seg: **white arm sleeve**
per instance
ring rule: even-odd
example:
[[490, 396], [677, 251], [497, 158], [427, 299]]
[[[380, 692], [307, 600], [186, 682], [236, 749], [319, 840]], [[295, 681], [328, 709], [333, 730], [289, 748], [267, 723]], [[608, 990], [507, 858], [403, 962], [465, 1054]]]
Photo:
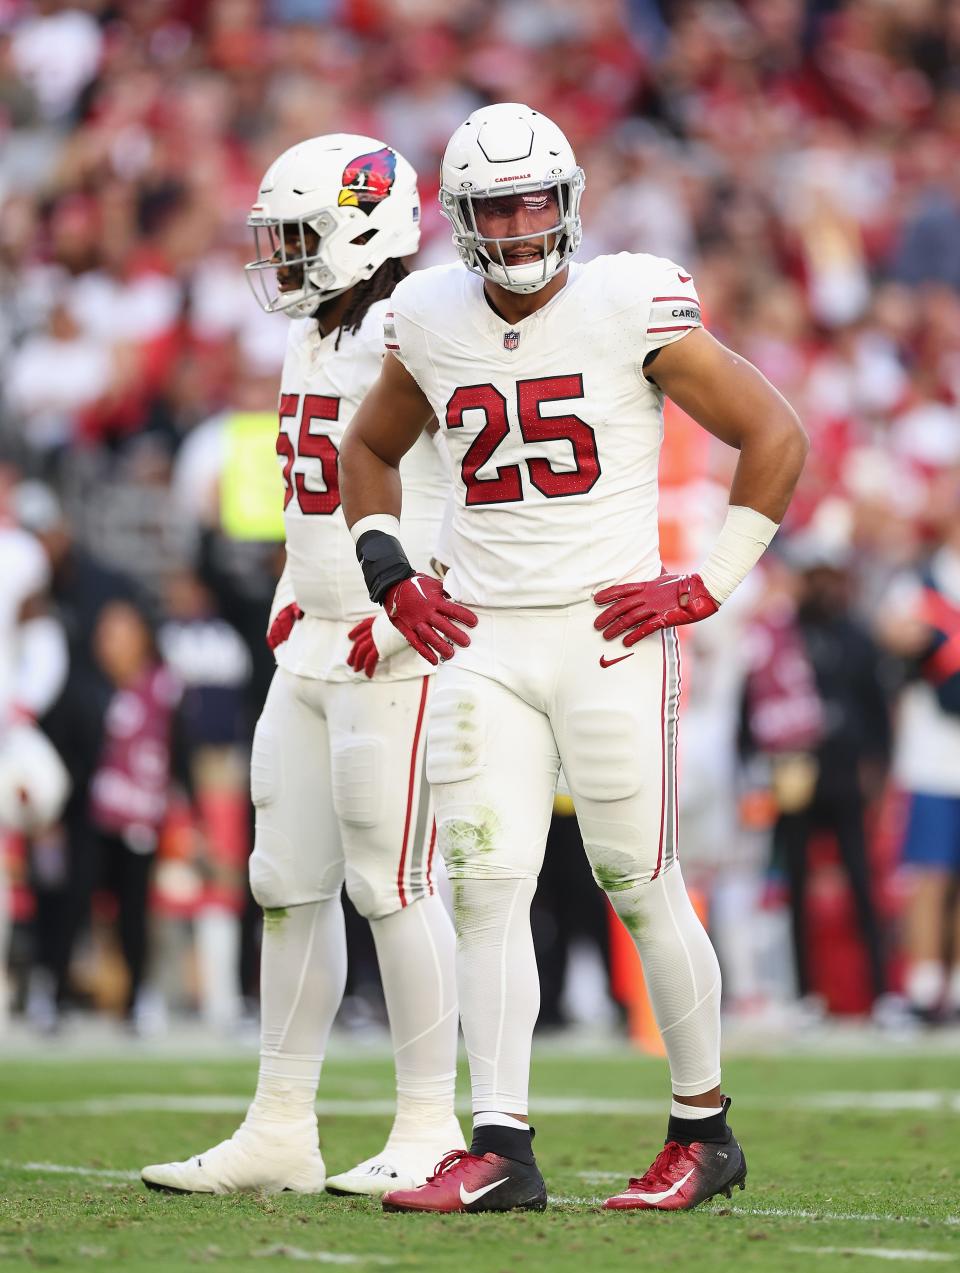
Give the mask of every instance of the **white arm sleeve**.
[[37, 717], [50, 708], [59, 695], [66, 681], [69, 667], [68, 647], [62, 626], [57, 619], [49, 615], [41, 615], [22, 622], [17, 631], [16, 703], [32, 716]]
[[385, 660], [406, 649], [411, 648], [406, 640], [394, 626], [381, 608], [375, 617], [371, 629], [371, 633], [380, 658]]
[[779, 528], [778, 524], [756, 510], [746, 506], [730, 506], [725, 521], [714, 546], [700, 570], [700, 576], [709, 593], [718, 604], [722, 604], [757, 563]]

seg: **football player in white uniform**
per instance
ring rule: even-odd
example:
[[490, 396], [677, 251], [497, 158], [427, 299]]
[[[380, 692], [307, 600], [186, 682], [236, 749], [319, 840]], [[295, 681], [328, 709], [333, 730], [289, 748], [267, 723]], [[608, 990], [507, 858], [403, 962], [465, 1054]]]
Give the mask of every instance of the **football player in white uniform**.
[[69, 795], [70, 781], [62, 760], [44, 733], [33, 722], [56, 701], [68, 674], [68, 648], [62, 626], [49, 610], [50, 566], [42, 547], [33, 535], [18, 526], [0, 524], [0, 655], [0, 1032], [6, 1022], [8, 1007], [6, 968], [10, 914], [3, 839], [5, 833], [32, 834], [57, 820]]
[[[264, 913], [261, 983], [261, 1059], [256, 1096], [241, 1127], [230, 1139], [187, 1161], [146, 1167], [142, 1179], [156, 1189], [223, 1193], [244, 1189], [380, 1194], [392, 1186], [421, 1184], [449, 1142], [464, 1144], [454, 1112], [457, 1029], [453, 927], [433, 884], [434, 826], [424, 769], [425, 717], [433, 669], [400, 638], [381, 614], [374, 620], [339, 502], [337, 459], [342, 432], [382, 364], [385, 302], [420, 239], [416, 173], [400, 155], [372, 137], [339, 134], [311, 139], [288, 150], [267, 170], [250, 217], [259, 257], [247, 267], [267, 309], [293, 317], [281, 382], [277, 449], [285, 485], [287, 565], [279, 584], [268, 636], [279, 664], [254, 738], [251, 781], [257, 833], [250, 865], [251, 888]], [[355, 906], [372, 924], [396, 1057], [397, 1113], [386, 1147], [373, 1158], [328, 1180], [319, 1148], [314, 1101], [327, 1039], [345, 987], [346, 951], [340, 894], [343, 881]], [[403, 525], [414, 559], [428, 574], [450, 481], [444, 460], [425, 434], [405, 459]]]
[[[720, 1092], [720, 974], [714, 952], [687, 896], [677, 861], [675, 765], [679, 679], [677, 626], [709, 617], [750, 570], [777, 529], [802, 466], [807, 440], [792, 409], [756, 370], [705, 333], [691, 275], [670, 261], [627, 253], [575, 264], [583, 173], [557, 125], [526, 106], [508, 103], [477, 110], [452, 136], [441, 167], [441, 200], [464, 264], [428, 269], [401, 282], [392, 299], [383, 369], [343, 438], [341, 494], [371, 596], [421, 654], [442, 661], [429, 711], [427, 772], [436, 804], [439, 847], [453, 881], [462, 1023], [471, 1066], [475, 1123], [470, 1153], [452, 1152], [423, 1188], [388, 1192], [383, 1206], [398, 1210], [478, 1211], [544, 1207], [547, 1193], [534, 1159], [527, 1115], [529, 1052], [539, 996], [528, 912], [542, 858], [558, 765], [562, 762], [594, 872], [636, 943], [668, 1055], [673, 1092], [666, 1145], [649, 1170], [605, 1204], [612, 1208], [684, 1209], [744, 1181], [746, 1167]], [[713, 434], [740, 450], [726, 523], [699, 574], [663, 574], [658, 550], [657, 473], [665, 392]], [[434, 414], [443, 423], [457, 478], [446, 583], [417, 573], [403, 550], [400, 460]]]

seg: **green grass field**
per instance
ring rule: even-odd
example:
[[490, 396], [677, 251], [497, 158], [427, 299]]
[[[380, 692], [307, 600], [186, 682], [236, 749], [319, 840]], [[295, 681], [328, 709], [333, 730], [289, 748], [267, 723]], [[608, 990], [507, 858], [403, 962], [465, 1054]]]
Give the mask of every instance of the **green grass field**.
[[[669, 1259], [672, 1269], [813, 1270], [877, 1268], [891, 1260], [960, 1265], [960, 1058], [911, 1050], [899, 1054], [730, 1060], [723, 1083], [735, 1100], [731, 1121], [746, 1151], [750, 1171], [746, 1191], [686, 1215], [603, 1214], [596, 1203], [648, 1165], [664, 1133], [664, 1065], [620, 1050], [598, 1055], [538, 1049], [533, 1084], [538, 1156], [553, 1199], [544, 1215], [452, 1216], [385, 1215], [370, 1201], [292, 1196], [184, 1197], [147, 1192], [136, 1179], [139, 1165], [202, 1151], [234, 1130], [254, 1082], [255, 1060], [170, 1060], [131, 1053], [107, 1060], [73, 1059], [53, 1046], [37, 1059], [0, 1059], [0, 1263], [6, 1268], [181, 1270], [199, 1265], [250, 1270], [302, 1261], [367, 1269], [476, 1270], [480, 1273], [658, 1269]], [[337, 1171], [380, 1148], [389, 1123], [392, 1076], [387, 1058], [355, 1055], [327, 1064], [322, 1089], [322, 1144], [329, 1169]]]

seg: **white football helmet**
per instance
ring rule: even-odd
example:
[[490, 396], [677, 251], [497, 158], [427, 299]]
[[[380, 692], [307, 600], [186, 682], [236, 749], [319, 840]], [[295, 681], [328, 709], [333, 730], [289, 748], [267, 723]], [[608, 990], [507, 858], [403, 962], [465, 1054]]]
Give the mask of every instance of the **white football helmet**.
[[[538, 291], [567, 264], [581, 243], [582, 231], [579, 208], [585, 177], [564, 134], [552, 120], [521, 103], [501, 103], [477, 110], [455, 131], [448, 144], [441, 165], [440, 205], [453, 228], [453, 241], [467, 268], [513, 292], [524, 294]], [[502, 252], [506, 245], [535, 236], [528, 235], [505, 238], [484, 238], [478, 233], [474, 201], [505, 195], [519, 195], [547, 190], [555, 191], [559, 215], [556, 225], [543, 232], [542, 260], [528, 264], [507, 266]]]
[[[254, 230], [256, 258], [244, 267], [259, 304], [268, 312], [283, 312], [294, 318], [309, 317], [324, 303], [371, 276], [386, 260], [416, 253], [420, 236], [420, 208], [416, 172], [404, 158], [381, 141], [362, 135], [332, 134], [301, 141], [283, 153], [268, 169], [246, 223]], [[296, 289], [281, 292], [273, 274], [279, 267], [301, 272], [302, 284]], [[307, 231], [317, 233], [320, 241], [308, 251]], [[286, 239], [296, 236], [299, 245], [291, 252]]]
[[27, 721], [7, 728], [0, 739], [0, 828], [23, 833], [36, 832], [53, 823], [61, 814], [71, 788], [70, 778], [59, 755], [44, 733]]

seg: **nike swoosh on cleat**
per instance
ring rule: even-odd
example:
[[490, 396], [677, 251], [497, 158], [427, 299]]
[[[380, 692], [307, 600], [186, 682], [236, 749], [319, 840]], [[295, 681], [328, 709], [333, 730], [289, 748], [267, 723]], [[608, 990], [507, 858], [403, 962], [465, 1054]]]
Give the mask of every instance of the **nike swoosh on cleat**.
[[617, 658], [607, 660], [604, 655], [599, 658], [599, 663], [602, 668], [606, 668], [611, 666], [630, 657], [632, 657], [635, 652], [631, 651], [631, 652]]
[[473, 1191], [466, 1189], [462, 1182], [460, 1185], [460, 1200], [464, 1205], [468, 1205], [473, 1202], [482, 1197], [507, 1181], [510, 1177], [506, 1177]]
[[652, 1204], [665, 1200], [677, 1194], [682, 1187], [689, 1179], [693, 1175], [695, 1168], [692, 1168], [683, 1178], [678, 1181], [667, 1190], [657, 1193], [630, 1193], [621, 1196], [633, 1198], [637, 1198], [645, 1202]]

